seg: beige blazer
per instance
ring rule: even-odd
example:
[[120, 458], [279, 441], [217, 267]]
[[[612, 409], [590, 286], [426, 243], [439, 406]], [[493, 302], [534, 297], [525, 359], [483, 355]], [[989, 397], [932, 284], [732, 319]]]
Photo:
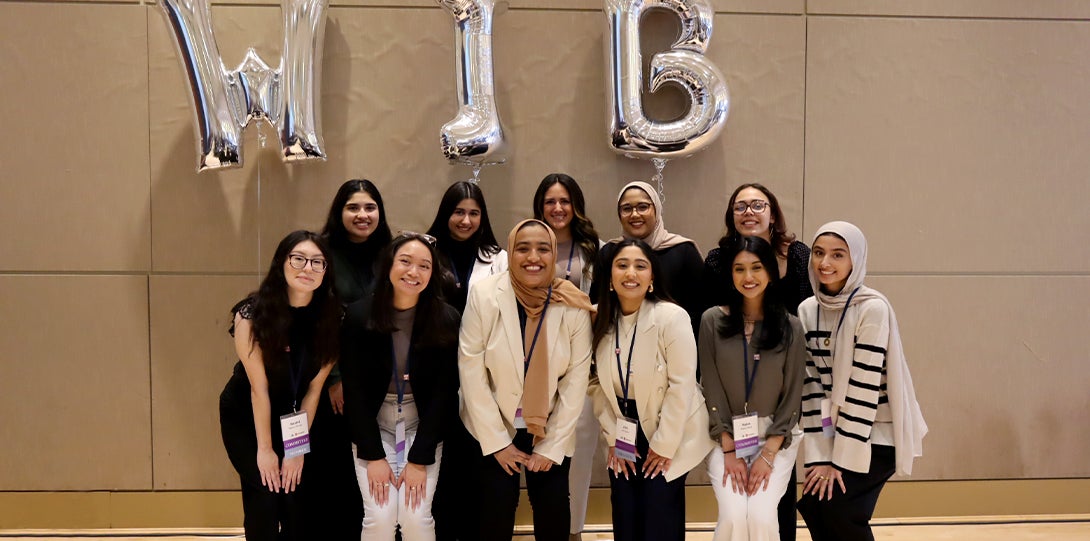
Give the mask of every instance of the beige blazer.
[[[462, 398], [461, 418], [469, 431], [479, 442], [486, 456], [503, 449], [513, 441], [515, 412], [521, 406], [524, 378], [524, 361], [523, 338], [517, 310], [517, 303], [508, 271], [481, 280], [470, 289], [460, 331], [458, 364]], [[588, 311], [553, 303], [546, 310], [544, 325], [547, 333], [551, 377], [549, 381], [550, 412], [546, 425], [546, 437], [534, 447], [534, 451], [559, 464], [574, 451], [576, 422], [586, 399], [591, 357], [591, 325]]]
[[[640, 425], [652, 449], [658, 454], [672, 460], [665, 479], [671, 481], [688, 472], [702, 462], [716, 445], [709, 437], [708, 426], [709, 419], [704, 398], [696, 379], [697, 355], [696, 343], [688, 314], [678, 305], [667, 302], [645, 301], [641, 305], [637, 319], [637, 333], [633, 347], [631, 384], [636, 395], [628, 398], [636, 401]], [[622, 416], [613, 382], [617, 369], [614, 335], [612, 330], [599, 342], [595, 356], [596, 376], [592, 378], [589, 392], [606, 441], [612, 446], [616, 440], [617, 419]]]

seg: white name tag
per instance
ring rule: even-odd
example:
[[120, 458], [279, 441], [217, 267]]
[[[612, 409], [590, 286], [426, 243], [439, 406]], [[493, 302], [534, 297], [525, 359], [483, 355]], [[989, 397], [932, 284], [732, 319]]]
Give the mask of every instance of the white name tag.
[[756, 455], [759, 449], [758, 415], [755, 411], [747, 414], [739, 415], [733, 417], [733, 431], [735, 451], [736, 457], [745, 458]]
[[821, 400], [821, 423], [823, 436], [827, 438], [833, 438], [835, 434], [835, 429], [833, 425], [831, 414], [831, 400], [827, 398]]
[[636, 420], [626, 417], [622, 417], [617, 420], [616, 439], [614, 453], [616, 457], [634, 462], [637, 460], [637, 452], [636, 443], [638, 426]]
[[291, 458], [297, 456], [303, 455], [310, 452], [308, 425], [307, 416], [305, 411], [300, 411], [295, 413], [284, 415], [280, 417], [284, 448], [284, 458]]
[[527, 425], [523, 417], [522, 413], [522, 409], [520, 406], [516, 411], [514, 422], [514, 428], [519, 429], [526, 429]]

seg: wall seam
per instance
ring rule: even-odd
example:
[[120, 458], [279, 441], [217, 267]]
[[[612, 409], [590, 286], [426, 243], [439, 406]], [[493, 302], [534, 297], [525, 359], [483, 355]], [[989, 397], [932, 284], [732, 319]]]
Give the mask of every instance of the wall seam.
[[150, 144], [151, 139], [150, 68], [151, 47], [150, 42], [150, 23], [151, 13], [154, 8], [151, 3], [143, 3], [145, 14], [145, 43], [146, 103], [148, 119], [147, 130], [148, 174], [147, 179], [149, 190], [148, 195], [149, 267], [146, 277], [147, 300], [148, 348], [148, 361], [149, 419], [149, 445], [151, 492], [156, 490], [155, 468], [154, 388], [154, 377], [152, 321], [152, 295], [150, 283], [154, 268], [154, 253], [153, 244], [154, 232], [153, 209], [152, 201], [153, 197], [153, 174]]

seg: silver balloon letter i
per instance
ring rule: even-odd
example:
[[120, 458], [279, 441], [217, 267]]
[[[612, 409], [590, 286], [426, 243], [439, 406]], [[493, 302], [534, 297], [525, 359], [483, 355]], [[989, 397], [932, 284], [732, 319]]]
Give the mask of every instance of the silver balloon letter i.
[[492, 51], [492, 23], [496, 0], [437, 0], [438, 4], [453, 16], [455, 24], [455, 51], [458, 86], [459, 110], [457, 116], [443, 126], [440, 134], [442, 151], [446, 157], [452, 161], [479, 167], [486, 164], [502, 163], [506, 160], [504, 134], [497, 111], [494, 90]]
[[324, 160], [326, 156], [320, 132], [319, 84], [327, 0], [282, 0], [283, 28], [283, 49], [278, 67], [274, 70], [250, 48], [241, 64], [233, 71], [226, 70], [212, 30], [209, 0], [158, 0], [170, 26], [188, 78], [196, 120], [199, 171], [242, 166], [242, 132], [252, 119], [265, 119], [277, 129], [284, 161]]
[[[712, 32], [714, 10], [706, 0], [605, 0], [605, 9], [608, 20], [609, 42], [608, 60], [610, 87], [608, 99], [610, 140], [612, 149], [629, 157], [669, 159], [688, 156], [714, 141], [722, 129], [729, 111], [729, 93], [722, 74], [704, 55]], [[675, 12], [681, 20], [681, 31], [670, 50], [655, 55], [651, 60], [649, 89], [652, 93], [668, 83], [679, 85], [691, 99], [690, 109], [682, 118], [667, 123], [646, 118], [643, 111], [641, 93], [643, 89], [639, 26], [642, 15], [650, 9], [665, 9]]]

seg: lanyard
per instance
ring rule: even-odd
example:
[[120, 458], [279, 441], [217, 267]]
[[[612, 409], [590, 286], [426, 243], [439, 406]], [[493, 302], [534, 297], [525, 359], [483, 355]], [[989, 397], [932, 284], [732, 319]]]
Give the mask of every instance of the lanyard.
[[[289, 345], [286, 349], [289, 360], [289, 372], [292, 394], [292, 408], [293, 412], [297, 412], [297, 397], [303, 371], [305, 364], [306, 348], [301, 346], [295, 349], [299, 350], [293, 353]], [[298, 367], [293, 369], [292, 365], [298, 360]]]
[[623, 371], [621, 365], [619, 336], [620, 332], [620, 325], [618, 324], [615, 331], [615, 354], [618, 372], [622, 389], [624, 401], [624, 416], [628, 416], [627, 410], [628, 394], [631, 375], [631, 364], [638, 322], [633, 325], [632, 334], [627, 360], [627, 366]]
[[524, 361], [524, 379], [525, 377], [525, 372], [528, 371], [528, 367], [540, 333], [547, 311], [551, 298], [552, 286], [550, 286], [548, 290], [546, 299], [534, 334], [531, 343], [529, 350], [526, 355]]
[[[839, 331], [846, 315], [846, 313], [854, 297], [861, 288], [861, 286], [853, 290], [849, 296], [842, 311], [835, 330], [833, 334], [833, 339], [834, 345], [839, 332]], [[820, 303], [817, 307], [816, 316], [816, 325], [815, 330], [820, 330], [821, 308]], [[825, 345], [830, 345], [827, 338]]]
[[[462, 288], [463, 284], [462, 276], [463, 276], [462, 272], [458, 268], [455, 262], [455, 257], [449, 257], [450, 262], [452, 270], [454, 271], [454, 275], [456, 284], [456, 288]], [[469, 282], [469, 273], [467, 273], [465, 282]], [[470, 268], [471, 270], [475, 263], [471, 263]]]
[[565, 274], [565, 279], [570, 281], [572, 261], [574, 255], [575, 241], [573, 237], [569, 253], [569, 257], [568, 259], [567, 266]]
[[748, 402], [754, 382], [756, 377], [760, 359], [760, 355], [757, 351], [753, 353], [753, 372], [751, 377], [749, 372], [748, 357], [749, 357], [748, 348], [748, 340], [743, 339], [743, 362], [745, 389], [745, 401], [744, 410], [748, 415]]
[[[402, 375], [398, 373], [396, 356], [395, 358], [391, 342], [391, 348], [392, 376], [397, 395], [398, 413], [402, 413], [402, 405], [405, 393], [405, 387], [410, 378], [408, 372]], [[408, 366], [408, 358], [406, 363]]]

